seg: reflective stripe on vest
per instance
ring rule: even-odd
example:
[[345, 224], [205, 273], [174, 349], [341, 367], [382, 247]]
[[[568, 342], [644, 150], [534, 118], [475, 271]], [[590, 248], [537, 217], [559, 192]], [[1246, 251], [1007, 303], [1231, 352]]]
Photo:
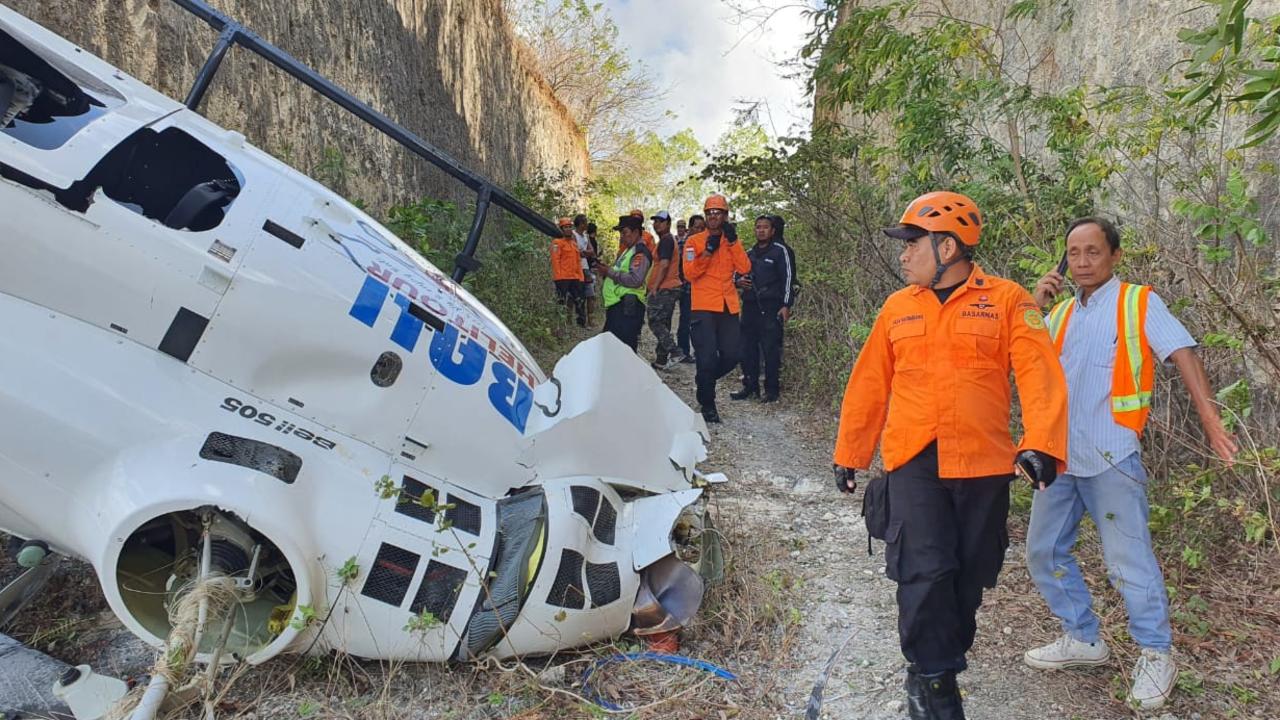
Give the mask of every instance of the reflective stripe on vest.
[[[604, 307], [608, 308], [622, 300], [625, 295], [636, 295], [642, 303], [646, 298], [646, 290], [643, 283], [637, 288], [630, 288], [615, 282], [612, 278], [606, 277], [601, 290]], [[634, 245], [616, 259], [612, 269], [617, 272], [624, 274], [630, 271], [631, 264], [636, 252], [636, 246]]]
[[[1145, 324], [1150, 287], [1121, 283], [1117, 303], [1117, 342], [1112, 382], [1111, 409], [1115, 422], [1141, 435], [1150, 411], [1154, 385], [1154, 361], [1145, 330]], [[1057, 351], [1061, 354], [1068, 324], [1075, 306], [1074, 299], [1068, 299], [1057, 304], [1048, 315], [1048, 327]]]

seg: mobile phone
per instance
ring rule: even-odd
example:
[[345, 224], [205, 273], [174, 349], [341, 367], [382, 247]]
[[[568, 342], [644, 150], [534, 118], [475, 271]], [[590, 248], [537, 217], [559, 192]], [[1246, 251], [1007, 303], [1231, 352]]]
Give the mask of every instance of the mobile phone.
[[1068, 268], [1068, 257], [1065, 251], [1062, 257], [1056, 268], [1057, 273], [1065, 278]]

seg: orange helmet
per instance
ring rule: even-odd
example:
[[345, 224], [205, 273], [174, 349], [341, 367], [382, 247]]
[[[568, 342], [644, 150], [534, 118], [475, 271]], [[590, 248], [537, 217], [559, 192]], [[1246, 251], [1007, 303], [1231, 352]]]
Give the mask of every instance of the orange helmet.
[[572, 227], [573, 225], [572, 219], [568, 217], [559, 217], [558, 224], [560, 228], [568, 227]]
[[724, 211], [727, 213], [729, 210], [728, 200], [721, 194], [713, 194], [708, 197], [704, 203], [704, 211], [714, 209], [719, 209]]
[[909, 240], [922, 236], [921, 230], [931, 233], [950, 234], [965, 246], [973, 247], [978, 245], [983, 220], [976, 203], [965, 195], [948, 191], [935, 191], [920, 196], [911, 202], [904, 212], [898, 225], [883, 230], [886, 234], [897, 239]]
[[639, 218], [643, 220], [644, 218], [644, 213], [639, 209], [632, 209], [629, 213], [630, 216]]

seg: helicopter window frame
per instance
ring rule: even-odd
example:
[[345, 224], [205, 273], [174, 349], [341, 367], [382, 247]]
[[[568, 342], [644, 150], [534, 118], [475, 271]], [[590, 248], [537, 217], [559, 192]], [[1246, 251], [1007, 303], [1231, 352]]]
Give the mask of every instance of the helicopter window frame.
[[79, 72], [71, 73], [63, 64], [45, 56], [0, 27], [0, 133], [31, 147], [42, 150], [57, 150], [94, 121], [124, 103], [124, 98], [104, 84]]
[[59, 195], [64, 204], [81, 211], [87, 210], [97, 189], [117, 204], [174, 230], [200, 232], [216, 229], [224, 223], [244, 187], [244, 175], [224, 156], [194, 135], [176, 125], [158, 131], [151, 128], [140, 129], [108, 151], [86, 176]]

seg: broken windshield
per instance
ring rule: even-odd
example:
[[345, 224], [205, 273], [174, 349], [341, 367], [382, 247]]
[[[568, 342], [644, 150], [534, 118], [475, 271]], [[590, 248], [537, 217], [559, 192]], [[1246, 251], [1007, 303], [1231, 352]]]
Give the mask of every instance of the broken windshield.
[[[86, 126], [109, 111], [108, 104], [94, 96], [8, 33], [0, 30], [0, 133], [43, 151], [59, 148]], [[114, 105], [121, 101], [112, 93], [103, 94]]]

